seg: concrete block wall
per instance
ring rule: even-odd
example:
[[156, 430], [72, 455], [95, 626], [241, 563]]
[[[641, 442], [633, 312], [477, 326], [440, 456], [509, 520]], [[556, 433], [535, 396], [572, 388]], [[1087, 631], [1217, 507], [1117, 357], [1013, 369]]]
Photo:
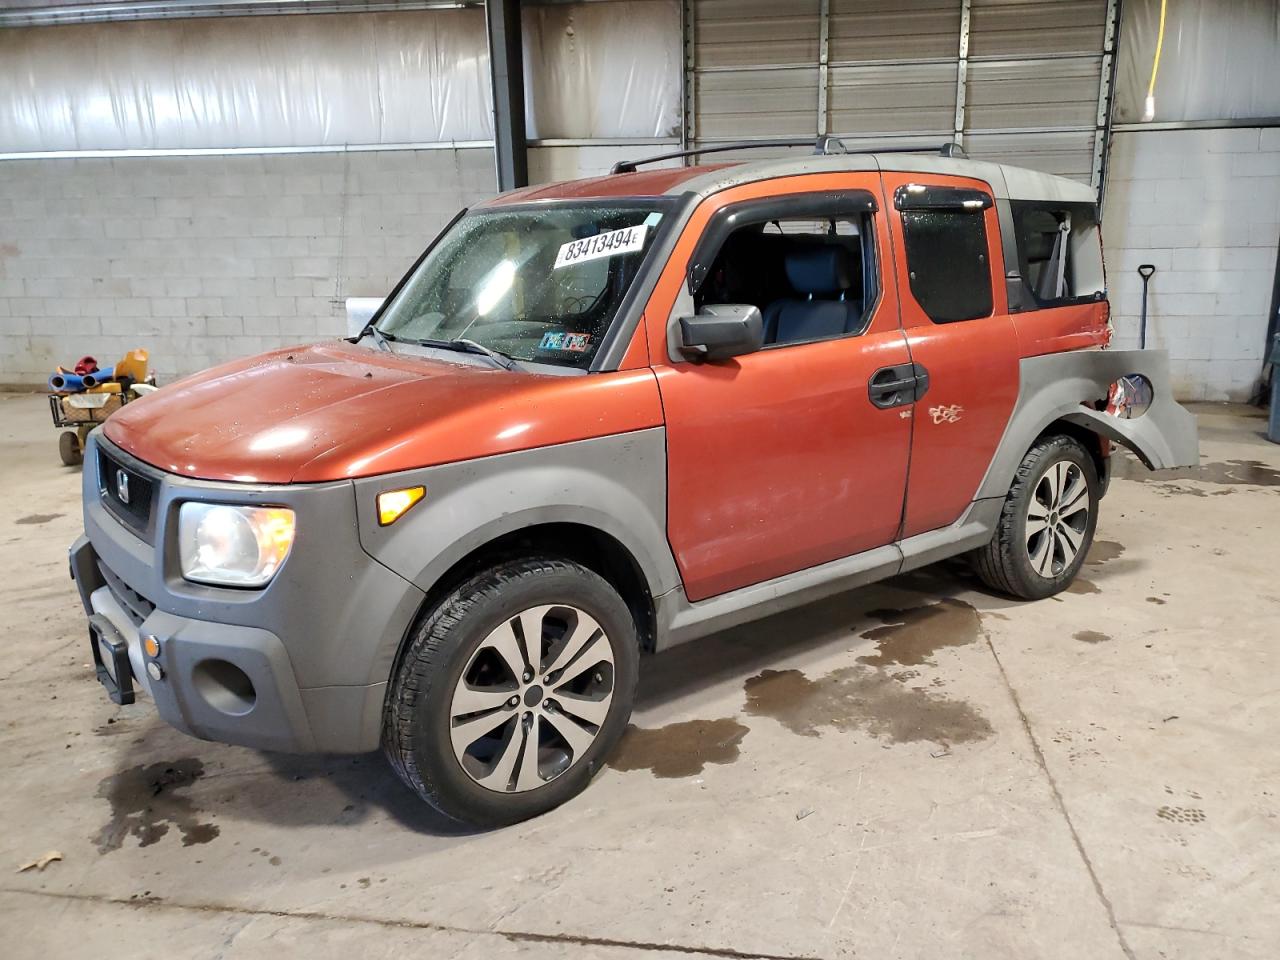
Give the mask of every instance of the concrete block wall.
[[430, 238], [461, 208], [496, 191], [491, 149], [420, 151], [0, 161], [0, 384], [42, 384], [54, 367], [90, 353], [105, 363], [138, 346], [147, 347], [163, 383], [220, 362], [278, 346], [341, 335], [345, 329], [344, 297], [384, 295], [414, 261]]
[[1148, 346], [1169, 350], [1174, 391], [1181, 399], [1247, 401], [1255, 391], [1262, 369], [1267, 324], [1280, 242], [1280, 128], [1117, 131], [1111, 149], [1103, 233], [1117, 347], [1137, 346], [1142, 287], [1136, 268], [1145, 262], [1156, 265], [1148, 303]]
[[[162, 383], [227, 360], [279, 346], [342, 335], [345, 331], [344, 298], [386, 295], [437, 232], [461, 208], [496, 193], [493, 154], [488, 148], [332, 153], [0, 161], [0, 384], [42, 384], [54, 367], [90, 354], [106, 364], [136, 346], [147, 347]], [[532, 148], [530, 152], [531, 180], [538, 182], [604, 174], [616, 159], [661, 152], [661, 145], [599, 145]]]

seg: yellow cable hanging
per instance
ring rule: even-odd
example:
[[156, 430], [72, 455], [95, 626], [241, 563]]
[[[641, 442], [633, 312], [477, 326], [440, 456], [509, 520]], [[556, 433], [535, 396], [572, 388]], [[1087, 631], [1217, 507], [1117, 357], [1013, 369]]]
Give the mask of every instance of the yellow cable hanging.
[[1162, 49], [1165, 27], [1167, 0], [1161, 0], [1158, 32], [1150, 79], [1144, 107], [1143, 122], [1149, 122], [1154, 119], [1155, 111], [1155, 102], [1154, 95]]

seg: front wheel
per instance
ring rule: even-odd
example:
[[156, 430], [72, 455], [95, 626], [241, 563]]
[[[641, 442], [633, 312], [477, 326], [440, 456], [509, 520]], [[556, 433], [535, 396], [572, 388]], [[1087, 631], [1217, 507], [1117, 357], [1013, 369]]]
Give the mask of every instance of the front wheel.
[[621, 735], [630, 716], [638, 671], [638, 644], [634, 622], [625, 602], [607, 582], [581, 565], [553, 558], [532, 558], [501, 564], [471, 577], [420, 619], [393, 679], [385, 706], [383, 750], [401, 778], [428, 803], [449, 817], [483, 827], [500, 826], [532, 817], [558, 806], [583, 790]]
[[1021, 599], [1043, 599], [1065, 590], [1076, 576], [1094, 539], [1101, 486], [1093, 459], [1077, 440], [1060, 434], [1039, 440], [1024, 457], [1006, 499], [991, 543], [974, 552], [974, 567], [986, 586]]

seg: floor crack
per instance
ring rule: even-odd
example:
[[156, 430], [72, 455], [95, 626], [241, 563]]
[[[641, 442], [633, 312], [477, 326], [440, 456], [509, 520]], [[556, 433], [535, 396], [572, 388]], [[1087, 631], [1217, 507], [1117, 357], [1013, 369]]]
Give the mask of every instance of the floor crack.
[[1120, 920], [1119, 923], [1123, 926], [1135, 927], [1181, 933], [1186, 933], [1223, 938], [1250, 940], [1259, 939], [1250, 935], [1233, 931], [1228, 933], [1208, 929], [1169, 924], [1128, 920]]
[[1129, 944], [1117, 919], [1113, 905], [1103, 888], [1094, 866], [1085, 848], [1064, 801], [1056, 780], [1049, 768], [1039, 742], [1034, 733], [1019, 697], [997, 652], [980, 613], [980, 628], [989, 651], [997, 667], [1006, 690], [1016, 710], [1025, 733], [1031, 745], [1037, 762], [1049, 785], [1056, 806], [1066, 824], [1077, 852], [1087, 872], [1097, 897], [1105, 911], [1107, 919], [1121, 949], [1128, 960], [1138, 960]]
[[407, 919], [400, 920], [359, 915], [300, 910], [295, 911], [263, 909], [227, 904], [190, 904], [153, 897], [118, 898], [100, 895], [0, 887], [2, 893], [120, 906], [138, 909], [166, 909], [179, 911], [224, 914], [252, 917], [269, 917], [294, 920], [348, 923], [486, 937], [497, 936], [510, 942], [559, 944], [727, 958], [731, 960], [821, 960], [821, 958], [799, 955], [782, 955], [745, 951], [729, 948], [627, 940], [569, 934], [474, 928]]

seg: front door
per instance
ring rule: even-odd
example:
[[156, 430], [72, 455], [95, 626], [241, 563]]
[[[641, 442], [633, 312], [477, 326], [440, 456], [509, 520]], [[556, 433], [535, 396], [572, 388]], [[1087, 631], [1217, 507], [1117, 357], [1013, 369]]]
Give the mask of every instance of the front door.
[[[693, 215], [646, 310], [645, 318], [666, 420], [668, 463], [668, 534], [690, 601], [697, 601], [893, 542], [900, 525], [907, 472], [912, 410], [911, 391], [884, 387], [910, 370], [910, 355], [898, 320], [897, 293], [881, 272], [890, 269], [889, 241], [878, 174], [869, 172], [804, 176], [780, 182], [757, 183], [727, 190], [705, 201]], [[677, 351], [678, 317], [711, 302], [758, 305], [765, 321], [766, 345], [761, 351], [726, 361], [692, 362]]]

